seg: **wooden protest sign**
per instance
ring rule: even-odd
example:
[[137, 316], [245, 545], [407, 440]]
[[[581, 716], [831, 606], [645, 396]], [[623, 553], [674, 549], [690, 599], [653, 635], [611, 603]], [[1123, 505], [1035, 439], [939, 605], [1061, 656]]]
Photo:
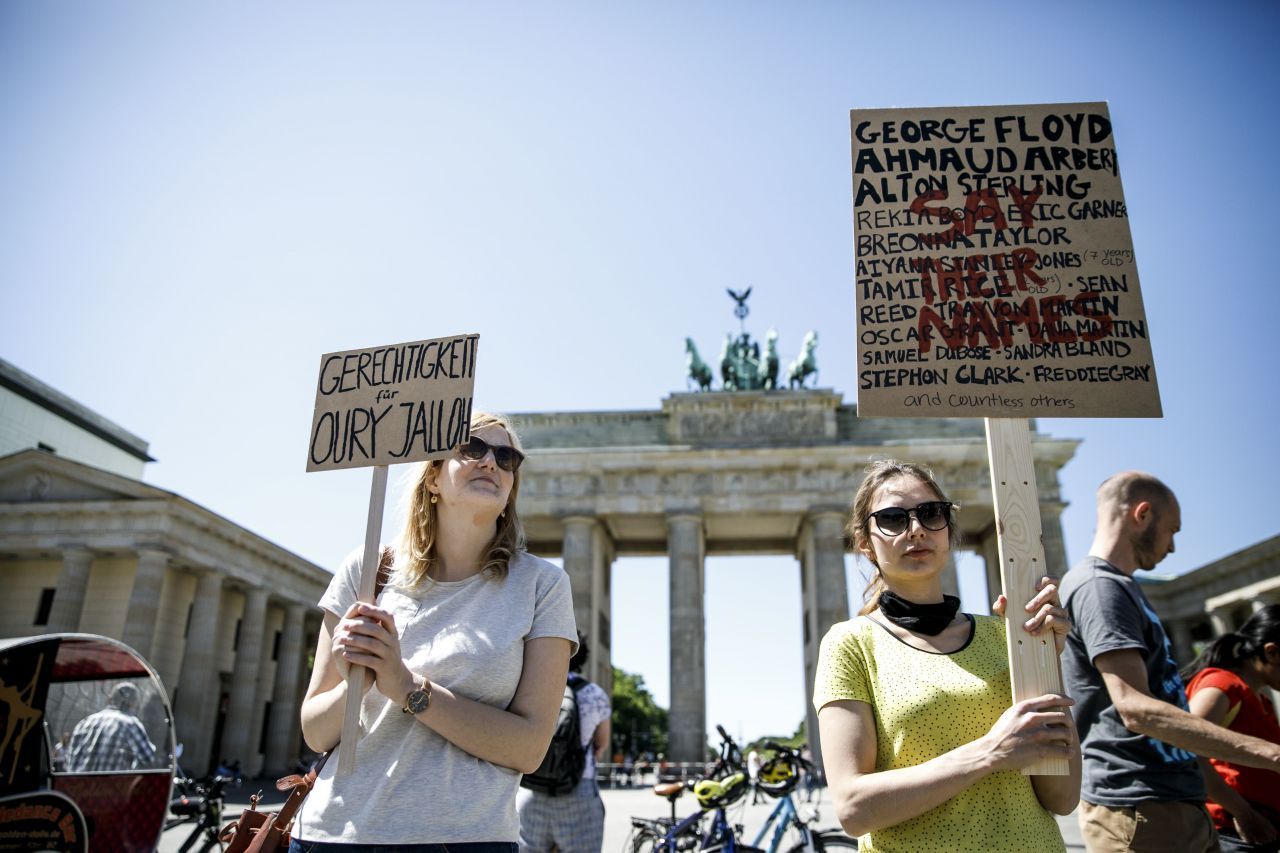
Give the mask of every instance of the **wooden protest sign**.
[[1108, 109], [1104, 103], [1007, 107], [859, 110], [852, 112], [858, 311], [858, 410], [862, 415], [897, 417], [1160, 417], [1161, 408]]
[[[1058, 658], [1051, 639], [1043, 641], [1025, 632], [1023, 604], [1033, 598], [1037, 581], [1046, 573], [1028, 417], [1160, 417], [1161, 408], [1109, 113], [1105, 103], [951, 108], [854, 110], [851, 116], [858, 317], [858, 415], [892, 417], [985, 417], [1002, 584], [1009, 603], [1006, 618], [1013, 701], [1063, 691]], [[1029, 775], [1066, 775], [1066, 760], [1042, 761], [1022, 771]]]
[[[327, 354], [321, 360], [307, 462], [307, 472], [371, 466], [373, 471], [358, 600], [373, 603], [380, 555], [380, 537], [389, 464], [442, 459], [469, 437], [478, 335], [466, 335]], [[368, 669], [351, 665], [348, 674], [348, 694], [339, 748], [337, 773], [344, 775], [354, 769], [359, 731], [359, 716]]]

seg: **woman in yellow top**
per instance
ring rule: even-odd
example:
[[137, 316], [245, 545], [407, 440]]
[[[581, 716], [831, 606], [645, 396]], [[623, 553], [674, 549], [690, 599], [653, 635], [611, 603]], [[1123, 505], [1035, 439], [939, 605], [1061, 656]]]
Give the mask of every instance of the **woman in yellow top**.
[[[1048, 851], [1065, 849], [1053, 813], [1068, 814], [1076, 807], [1080, 784], [1080, 750], [1067, 696], [1048, 695], [1010, 705], [1011, 692], [1003, 618], [1006, 603], [1002, 595], [995, 603], [996, 618], [958, 613], [959, 599], [943, 595], [941, 578], [957, 538], [950, 504], [927, 468], [891, 460], [871, 464], [854, 500], [846, 535], [875, 568], [860, 616], [832, 627], [823, 641], [814, 682], [824, 765], [841, 825], [868, 851]], [[1027, 607], [1027, 630], [1036, 635], [1051, 634], [1061, 654], [1069, 626], [1052, 581], [1045, 577]], [[1042, 758], [1068, 758], [1070, 775], [1024, 777], [1021, 769]]]

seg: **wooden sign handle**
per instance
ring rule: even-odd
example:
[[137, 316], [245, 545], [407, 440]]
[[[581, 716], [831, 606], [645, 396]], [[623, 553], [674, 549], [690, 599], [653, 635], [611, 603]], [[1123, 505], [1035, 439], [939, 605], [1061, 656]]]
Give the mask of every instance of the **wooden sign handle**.
[[[358, 595], [359, 602], [374, 603], [381, 551], [381, 532], [388, 474], [388, 465], [373, 466], [373, 473]], [[360, 732], [360, 712], [367, 678], [372, 677], [372, 672], [365, 666], [351, 665], [348, 671], [347, 701], [338, 750], [337, 776], [345, 776], [355, 769], [357, 743]]]
[[[1023, 608], [1035, 595], [1037, 581], [1048, 573], [1044, 553], [1038, 495], [1028, 420], [1021, 418], [986, 418], [985, 422], [996, 523], [1001, 581], [1007, 604], [1005, 617], [1013, 701], [1017, 702], [1049, 693], [1064, 694], [1058, 656], [1052, 637], [1035, 637], [1022, 627], [1028, 615]], [[1055, 758], [1042, 760], [1022, 770], [1025, 775], [1070, 775], [1067, 759]]]

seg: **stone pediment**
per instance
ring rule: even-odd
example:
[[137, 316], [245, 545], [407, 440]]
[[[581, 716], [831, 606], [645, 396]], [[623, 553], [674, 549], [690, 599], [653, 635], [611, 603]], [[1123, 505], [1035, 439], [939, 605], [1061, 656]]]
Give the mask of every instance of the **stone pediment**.
[[28, 449], [0, 458], [0, 503], [70, 502], [136, 500], [172, 497], [170, 493], [147, 484], [40, 450]]
[[835, 442], [837, 436], [837, 413], [841, 400], [839, 395], [827, 390], [815, 391], [774, 391], [675, 393], [662, 402], [671, 443], [699, 446], [745, 446], [804, 445]]

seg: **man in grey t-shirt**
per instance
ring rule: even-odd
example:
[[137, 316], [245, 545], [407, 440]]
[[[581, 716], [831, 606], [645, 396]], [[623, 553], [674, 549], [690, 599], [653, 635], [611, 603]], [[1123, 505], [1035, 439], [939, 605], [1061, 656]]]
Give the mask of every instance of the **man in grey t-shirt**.
[[1067, 692], [1077, 701], [1073, 711], [1081, 739], [1083, 775], [1079, 820], [1088, 851], [1218, 851], [1216, 831], [1204, 806], [1206, 771], [1216, 780], [1216, 773], [1199, 755], [1280, 771], [1280, 746], [1238, 734], [1190, 714], [1170, 644], [1159, 619], [1133, 576], [1138, 569], [1150, 570], [1174, 550], [1174, 536], [1181, 527], [1180, 509], [1173, 491], [1151, 474], [1128, 470], [1106, 480], [1097, 492], [1097, 529], [1088, 557], [1065, 575], [1059, 591], [1073, 624], [1062, 659]]

